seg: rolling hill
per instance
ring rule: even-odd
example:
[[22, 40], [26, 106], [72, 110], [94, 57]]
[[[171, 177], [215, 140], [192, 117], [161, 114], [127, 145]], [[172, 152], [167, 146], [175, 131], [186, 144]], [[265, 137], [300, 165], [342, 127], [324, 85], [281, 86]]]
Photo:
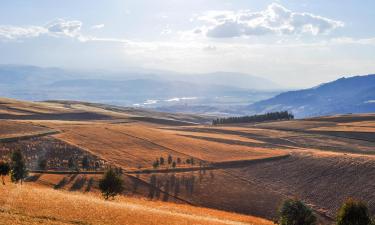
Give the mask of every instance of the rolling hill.
[[296, 117], [300, 118], [325, 115], [329, 115], [351, 113], [360, 113], [375, 112], [375, 75], [367, 75], [365, 76], [358, 76], [347, 78], [343, 78], [308, 89], [295, 91], [291, 91], [280, 94], [270, 99], [257, 102], [247, 107], [246, 110], [255, 113], [261, 113], [275, 111], [287, 110], [293, 112]]

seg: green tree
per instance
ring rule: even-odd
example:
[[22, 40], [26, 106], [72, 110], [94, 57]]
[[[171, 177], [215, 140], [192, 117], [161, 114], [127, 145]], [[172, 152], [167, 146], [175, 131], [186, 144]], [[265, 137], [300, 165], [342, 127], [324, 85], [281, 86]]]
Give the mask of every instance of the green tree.
[[27, 175], [28, 173], [26, 167], [25, 161], [23, 156], [20, 150], [15, 150], [17, 151], [13, 151], [10, 158], [11, 158], [11, 162], [10, 166], [11, 170], [11, 178], [12, 182], [18, 183], [20, 180], [22, 185], [23, 182], [23, 180]]
[[42, 158], [40, 160], [39, 158], [38, 164], [38, 168], [41, 170], [45, 170], [47, 166], [47, 160]]
[[343, 204], [339, 210], [339, 211], [337, 215], [336, 222], [337, 225], [370, 225], [372, 224], [369, 212], [366, 204], [360, 201], [352, 200], [354, 199], [348, 198]]
[[90, 162], [88, 156], [84, 156], [82, 159], [82, 168], [88, 170], [90, 165]]
[[158, 166], [159, 168], [159, 161], [157, 158], [153, 163], [153, 167], [155, 170]]
[[111, 167], [110, 169], [106, 171], [102, 178], [99, 182], [99, 187], [102, 193], [103, 197], [107, 200], [110, 198], [113, 198], [124, 190], [123, 181], [120, 174], [116, 173]]
[[315, 225], [316, 223], [316, 218], [311, 209], [308, 207], [302, 202], [298, 200], [288, 199], [289, 200], [285, 200], [283, 204], [279, 210], [279, 224], [282, 225]]
[[75, 166], [74, 160], [71, 156], [68, 160], [68, 167], [71, 169], [73, 169]]
[[10, 171], [10, 167], [9, 163], [2, 161], [0, 163], [0, 173], [3, 185], [5, 185], [4, 176], [7, 176], [8, 175]]
[[160, 160], [160, 165], [164, 165], [164, 158], [162, 157], [160, 157], [160, 158], [159, 162]]

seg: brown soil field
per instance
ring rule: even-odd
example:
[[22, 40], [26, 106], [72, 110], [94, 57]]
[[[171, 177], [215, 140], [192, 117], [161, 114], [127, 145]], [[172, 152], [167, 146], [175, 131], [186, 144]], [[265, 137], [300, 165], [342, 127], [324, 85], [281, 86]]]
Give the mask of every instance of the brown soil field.
[[0, 186], [0, 216], [2, 224], [86, 224], [137, 224], [141, 225], [162, 224], [229, 224], [237, 225], [246, 224], [257, 224], [261, 225], [272, 224], [271, 222], [266, 220], [255, 217], [241, 215], [220, 211], [201, 208], [184, 205], [161, 202], [147, 201], [139, 199], [124, 197], [120, 197], [113, 201], [105, 201], [94, 194], [86, 194], [58, 191], [31, 185], [19, 185], [10, 184]]
[[373, 181], [375, 174], [375, 157], [371, 156], [349, 155], [344, 155], [336, 153], [309, 152], [311, 153], [296, 153], [291, 157], [277, 161], [251, 165], [245, 168], [229, 169], [228, 172], [240, 176], [244, 179], [252, 181], [265, 186], [267, 189], [276, 190], [284, 195], [301, 199], [308, 203], [316, 210], [325, 214], [333, 219], [338, 209], [344, 200], [350, 197], [365, 201], [369, 206], [371, 213], [375, 214], [374, 191], [375, 185]]

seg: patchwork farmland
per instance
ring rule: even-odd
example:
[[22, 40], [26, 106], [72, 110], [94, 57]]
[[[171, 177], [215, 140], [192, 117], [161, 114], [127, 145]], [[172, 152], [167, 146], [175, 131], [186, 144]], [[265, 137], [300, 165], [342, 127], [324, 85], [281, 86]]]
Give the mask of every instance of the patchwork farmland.
[[[275, 220], [277, 209], [284, 199], [296, 197], [309, 204], [319, 216], [319, 220], [324, 224], [332, 221], [337, 210], [343, 200], [351, 196], [367, 202], [371, 212], [375, 213], [375, 196], [373, 192], [375, 185], [372, 181], [375, 169], [375, 115], [371, 114], [314, 118], [306, 120], [281, 121], [253, 124], [220, 125], [214, 126], [207, 124], [212, 118], [180, 114], [155, 113], [140, 110], [79, 102], [54, 102], [32, 103], [14, 101], [7, 99], [0, 104], [2, 112], [0, 116], [0, 145], [1, 155], [6, 156], [11, 150], [20, 149], [26, 156], [29, 169], [33, 172], [28, 179], [29, 186], [83, 193], [87, 195], [98, 194], [98, 180], [105, 169], [111, 166], [122, 170], [126, 188], [124, 195], [145, 198], [155, 201], [165, 201], [222, 210], [261, 217], [270, 220]], [[49, 164], [43, 173], [37, 170], [37, 162], [42, 157], [46, 158]], [[73, 170], [67, 165], [69, 158], [74, 158], [77, 165]], [[83, 157], [88, 157], [90, 167], [82, 167]], [[153, 165], [155, 161], [159, 162], [158, 166]], [[160, 165], [161, 158], [166, 161]], [[361, 186], [361, 192], [356, 191]]]

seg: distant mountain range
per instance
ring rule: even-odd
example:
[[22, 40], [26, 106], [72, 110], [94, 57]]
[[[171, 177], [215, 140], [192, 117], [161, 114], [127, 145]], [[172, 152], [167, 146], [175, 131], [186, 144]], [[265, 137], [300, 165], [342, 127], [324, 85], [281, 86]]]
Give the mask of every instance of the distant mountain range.
[[175, 113], [177, 112], [224, 116], [261, 114], [267, 112], [289, 110], [298, 118], [345, 113], [356, 113], [375, 112], [375, 75], [359, 76], [347, 78], [343, 78], [308, 89], [283, 92], [280, 86], [268, 80], [247, 74], [223, 72], [200, 74], [181, 74], [170, 72], [114, 72], [101, 70], [91, 71], [66, 70], [58, 68], [43, 68], [34, 66], [16, 65], [0, 65], [0, 96], [34, 101], [55, 100], [71, 100], [92, 102], [124, 106], [147, 108], [159, 111]]
[[164, 73], [159, 71], [154, 73], [146, 72], [141, 73], [131, 72], [114, 72], [101, 70], [91, 71], [66, 70], [58, 68], [43, 68], [34, 66], [16, 65], [0, 65], [0, 96], [28, 100], [40, 101], [47, 100], [72, 100], [94, 102], [118, 105], [151, 108], [162, 111], [179, 112], [197, 112], [205, 114], [218, 114], [225, 113], [227, 109], [269, 98], [279, 93], [280, 86], [266, 79], [244, 74], [222, 72], [206, 74], [181, 74], [169, 72]]
[[308, 89], [302, 90], [285, 92], [269, 99], [260, 101], [245, 107], [244, 111], [251, 114], [256, 113], [261, 113], [274, 111], [287, 110], [293, 112], [297, 118], [311, 117], [315, 116], [350, 113], [358, 113], [375, 112], [375, 74], [370, 75], [350, 77], [351, 78], [343, 78]]

